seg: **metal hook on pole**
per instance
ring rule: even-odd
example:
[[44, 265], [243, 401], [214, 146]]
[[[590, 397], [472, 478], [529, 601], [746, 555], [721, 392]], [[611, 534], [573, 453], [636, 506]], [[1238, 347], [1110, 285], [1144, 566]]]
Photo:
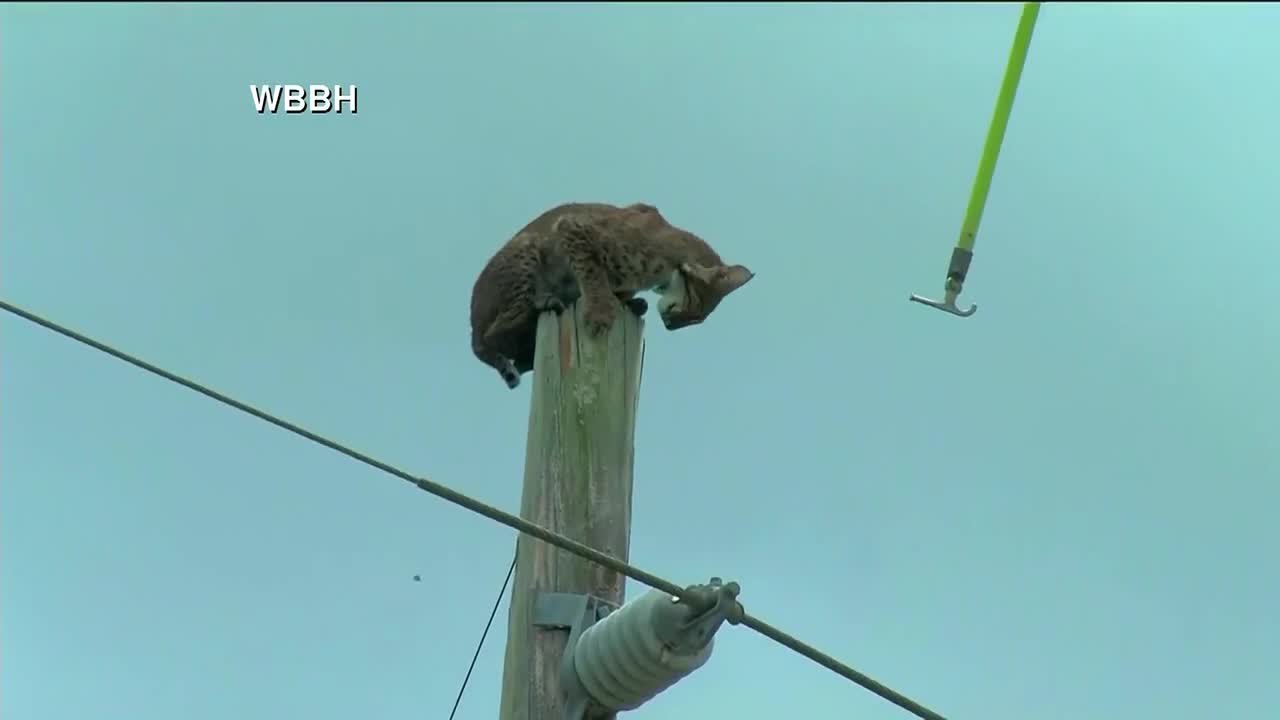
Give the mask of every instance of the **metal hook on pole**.
[[963, 282], [972, 258], [972, 251], [958, 247], [953, 250], [944, 288], [944, 299], [940, 301], [931, 299], [915, 294], [910, 295], [910, 300], [942, 310], [961, 317], [969, 317], [977, 311], [977, 304], [972, 304], [966, 309], [961, 309], [956, 305], [956, 301], [963, 287]]
[[1040, 6], [1040, 2], [1025, 2], [1019, 22], [972, 190], [958, 242], [953, 251], [944, 286], [944, 300], [934, 300], [912, 293], [910, 300], [962, 317], [969, 317], [977, 311], [976, 303], [963, 310], [956, 305], [973, 256], [973, 249], [1000, 150]]

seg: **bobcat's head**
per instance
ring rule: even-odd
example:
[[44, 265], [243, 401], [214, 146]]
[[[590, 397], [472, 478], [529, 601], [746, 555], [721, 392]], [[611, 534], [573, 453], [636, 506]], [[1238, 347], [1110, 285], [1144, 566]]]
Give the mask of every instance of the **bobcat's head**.
[[741, 287], [754, 277], [753, 273], [742, 265], [725, 266], [719, 265], [709, 267], [691, 263], [682, 263], [678, 269], [672, 272], [669, 281], [657, 290], [661, 295], [658, 305], [659, 313], [666, 328], [672, 331], [702, 323], [728, 294]]

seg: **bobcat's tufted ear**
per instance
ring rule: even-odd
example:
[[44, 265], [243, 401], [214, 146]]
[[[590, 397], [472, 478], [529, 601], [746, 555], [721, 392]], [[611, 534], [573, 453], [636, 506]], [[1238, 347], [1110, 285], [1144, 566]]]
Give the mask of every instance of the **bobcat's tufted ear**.
[[725, 266], [720, 265], [709, 267], [687, 262], [681, 264], [681, 271], [687, 275], [715, 289], [721, 297], [743, 286], [755, 276], [747, 267], [741, 265]]
[[727, 294], [743, 286], [754, 277], [754, 273], [744, 266], [740, 265], [734, 265], [727, 268], [723, 276], [717, 278], [717, 285], [722, 288], [722, 293]]

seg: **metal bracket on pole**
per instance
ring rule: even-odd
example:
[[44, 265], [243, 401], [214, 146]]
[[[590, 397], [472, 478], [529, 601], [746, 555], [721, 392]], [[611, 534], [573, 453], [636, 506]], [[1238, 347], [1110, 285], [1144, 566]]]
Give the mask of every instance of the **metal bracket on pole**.
[[561, 687], [565, 694], [565, 720], [585, 720], [592, 699], [582, 686], [574, 669], [574, 651], [583, 632], [613, 611], [617, 610], [619, 606], [592, 595], [568, 593], [540, 592], [535, 595], [533, 609], [533, 626], [547, 628], [569, 628], [569, 635], [561, 661]]
[[966, 309], [961, 309], [955, 304], [963, 288], [963, 284], [973, 255], [972, 251], [957, 247], [953, 251], [944, 287], [944, 299], [940, 301], [927, 298], [914, 294], [910, 295], [910, 300], [947, 312], [960, 317], [968, 317], [974, 314], [978, 308], [976, 304], [971, 305]]

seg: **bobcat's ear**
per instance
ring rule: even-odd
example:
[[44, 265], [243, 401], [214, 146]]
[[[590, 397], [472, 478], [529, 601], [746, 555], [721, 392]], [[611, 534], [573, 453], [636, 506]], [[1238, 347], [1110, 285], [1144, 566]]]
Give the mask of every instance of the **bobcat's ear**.
[[715, 280], [716, 272], [716, 268], [711, 268], [693, 263], [685, 262], [680, 264], [680, 269], [686, 276], [691, 277], [703, 283], [709, 284]]
[[719, 280], [719, 284], [724, 288], [723, 293], [727, 294], [743, 286], [754, 277], [754, 273], [744, 266], [740, 265], [734, 265], [727, 268], [724, 276]]

